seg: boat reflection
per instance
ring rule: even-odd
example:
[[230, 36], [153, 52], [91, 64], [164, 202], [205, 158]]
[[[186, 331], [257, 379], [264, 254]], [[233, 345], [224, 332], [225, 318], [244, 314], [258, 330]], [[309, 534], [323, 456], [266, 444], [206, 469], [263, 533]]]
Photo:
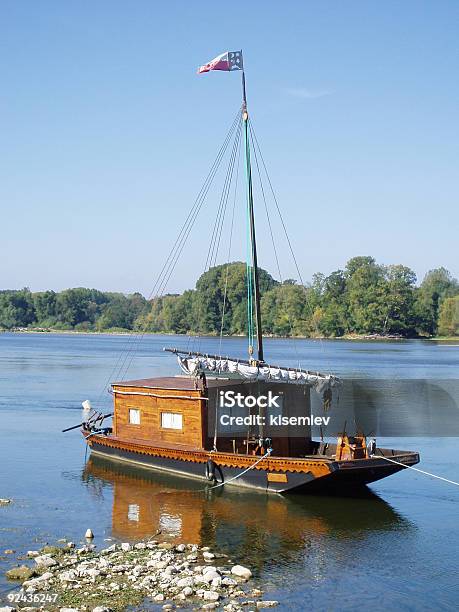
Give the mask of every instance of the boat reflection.
[[88, 461], [83, 472], [83, 478], [94, 495], [103, 495], [105, 489], [113, 487], [112, 536], [118, 539], [134, 541], [154, 536], [160, 529], [162, 538], [175, 538], [184, 542], [213, 546], [238, 558], [242, 557], [258, 568], [275, 557], [277, 563], [291, 563], [295, 556], [314, 556], [316, 560], [326, 553], [326, 540], [347, 539], [366, 539], [366, 534], [391, 530], [410, 530], [413, 525], [377, 496], [369, 494], [368, 499], [346, 499], [293, 495], [288, 497], [230, 488], [203, 489], [203, 483], [116, 463], [93, 455]]

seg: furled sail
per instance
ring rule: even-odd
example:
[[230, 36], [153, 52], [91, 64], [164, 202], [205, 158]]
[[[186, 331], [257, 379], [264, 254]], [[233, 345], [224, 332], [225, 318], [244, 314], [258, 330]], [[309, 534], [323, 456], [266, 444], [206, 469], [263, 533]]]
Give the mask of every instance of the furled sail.
[[179, 364], [183, 372], [189, 375], [196, 375], [202, 372], [208, 375], [221, 376], [226, 376], [243, 380], [279, 382], [308, 385], [313, 388], [319, 393], [323, 394], [339, 384], [339, 379], [332, 375], [328, 375], [317, 372], [306, 371], [301, 369], [277, 367], [266, 364], [252, 365], [228, 358], [216, 358], [202, 355], [184, 356], [177, 355]]

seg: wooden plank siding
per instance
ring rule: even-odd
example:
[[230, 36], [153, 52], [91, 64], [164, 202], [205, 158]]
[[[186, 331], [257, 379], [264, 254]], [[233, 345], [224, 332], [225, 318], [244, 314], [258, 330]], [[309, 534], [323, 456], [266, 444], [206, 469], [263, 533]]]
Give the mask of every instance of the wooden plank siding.
[[[199, 390], [168, 389], [125, 386], [116, 383], [113, 387], [114, 397], [114, 435], [126, 439], [147, 441], [153, 444], [169, 443], [187, 446], [196, 449], [202, 449], [204, 440], [206, 403]], [[161, 427], [161, 412], [170, 412], [182, 415], [182, 430]], [[129, 409], [136, 409], [140, 411], [140, 425], [129, 424]]]

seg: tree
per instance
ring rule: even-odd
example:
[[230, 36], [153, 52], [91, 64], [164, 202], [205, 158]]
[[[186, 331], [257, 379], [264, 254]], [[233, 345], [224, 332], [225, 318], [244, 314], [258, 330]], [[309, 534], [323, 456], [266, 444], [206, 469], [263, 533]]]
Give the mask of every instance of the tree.
[[441, 268], [430, 270], [426, 275], [421, 284], [417, 293], [415, 306], [417, 329], [422, 333], [430, 335], [436, 335], [438, 322], [439, 310], [443, 300], [459, 294], [459, 284], [457, 280], [453, 278], [450, 272], [442, 266]]
[[446, 298], [441, 304], [438, 322], [438, 333], [442, 336], [452, 336], [459, 335], [459, 294], [454, 297]]
[[17, 327], [26, 327], [35, 322], [36, 318], [32, 294], [28, 288], [17, 291], [10, 290], [0, 291], [0, 328], [11, 329]]

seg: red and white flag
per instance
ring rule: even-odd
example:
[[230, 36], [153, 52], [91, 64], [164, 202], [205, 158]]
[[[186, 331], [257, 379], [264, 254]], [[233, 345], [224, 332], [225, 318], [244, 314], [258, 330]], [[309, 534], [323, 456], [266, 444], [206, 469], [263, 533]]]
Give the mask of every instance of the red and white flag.
[[242, 51], [236, 51], [232, 52], [226, 51], [198, 69], [198, 74], [208, 72], [214, 70], [226, 71], [243, 70], [243, 64]]

